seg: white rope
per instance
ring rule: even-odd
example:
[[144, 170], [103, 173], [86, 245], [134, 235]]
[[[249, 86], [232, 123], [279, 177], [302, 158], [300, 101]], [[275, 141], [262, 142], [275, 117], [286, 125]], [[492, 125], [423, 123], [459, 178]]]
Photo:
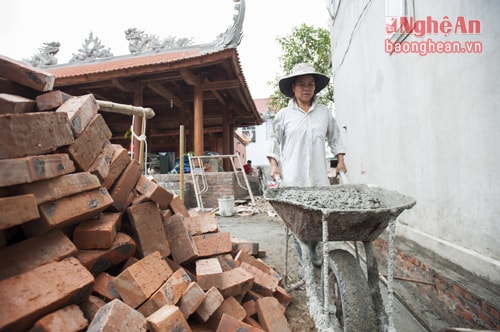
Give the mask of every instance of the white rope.
[[[135, 116], [132, 117], [131, 134], [132, 132], [131, 139], [131, 145], [133, 148], [133, 142], [134, 138], [140, 142], [144, 142], [144, 154], [144, 174], [146, 175], [148, 174], [147, 165], [147, 153], [148, 149], [146, 131], [146, 110], [142, 109], [143, 114], [142, 118], [141, 135], [137, 135], [134, 130], [134, 126]], [[135, 158], [134, 154], [133, 156], [133, 151], [131, 151], [131, 158]]]

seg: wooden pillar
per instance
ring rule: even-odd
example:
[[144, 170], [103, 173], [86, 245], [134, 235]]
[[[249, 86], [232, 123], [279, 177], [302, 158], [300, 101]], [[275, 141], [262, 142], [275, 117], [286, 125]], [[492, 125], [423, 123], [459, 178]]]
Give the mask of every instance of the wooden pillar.
[[194, 129], [193, 127], [194, 147], [194, 156], [202, 156], [204, 150], [203, 127], [203, 94], [202, 89], [200, 84], [196, 84], [194, 87], [194, 112], [193, 121]]
[[[134, 159], [142, 163], [144, 160], [144, 156], [140, 154], [144, 146], [144, 142], [139, 142], [134, 136], [133, 141], [133, 153]], [[143, 106], [143, 91], [142, 87], [140, 88], [134, 89], [133, 96], [133, 106]], [[134, 115], [134, 124], [133, 131], [138, 136], [142, 134], [143, 117]]]
[[[235, 147], [230, 145], [233, 144], [233, 131], [232, 120], [231, 115], [227, 106], [225, 103], [223, 110], [223, 154], [228, 155], [233, 154], [234, 148]], [[223, 167], [225, 171], [230, 171], [232, 167], [230, 161], [224, 158]]]

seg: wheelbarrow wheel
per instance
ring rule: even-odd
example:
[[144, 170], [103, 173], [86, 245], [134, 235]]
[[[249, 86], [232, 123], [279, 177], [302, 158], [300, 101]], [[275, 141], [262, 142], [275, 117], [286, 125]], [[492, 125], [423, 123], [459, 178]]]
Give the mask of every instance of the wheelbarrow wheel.
[[334, 305], [336, 310], [331, 315], [330, 319], [337, 319], [344, 332], [353, 331], [360, 332], [364, 331], [371, 332], [378, 330], [375, 312], [370, 290], [367, 281], [361, 268], [355, 257], [345, 250], [337, 249], [329, 252], [329, 277], [328, 279], [330, 292], [329, 305]]

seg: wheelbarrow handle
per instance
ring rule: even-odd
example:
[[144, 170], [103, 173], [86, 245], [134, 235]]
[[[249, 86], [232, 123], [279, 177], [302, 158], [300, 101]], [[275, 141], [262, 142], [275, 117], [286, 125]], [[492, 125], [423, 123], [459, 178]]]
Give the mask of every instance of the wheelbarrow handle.
[[339, 173], [340, 179], [340, 183], [343, 184], [348, 184], [349, 182], [347, 177], [343, 170], [340, 170]]

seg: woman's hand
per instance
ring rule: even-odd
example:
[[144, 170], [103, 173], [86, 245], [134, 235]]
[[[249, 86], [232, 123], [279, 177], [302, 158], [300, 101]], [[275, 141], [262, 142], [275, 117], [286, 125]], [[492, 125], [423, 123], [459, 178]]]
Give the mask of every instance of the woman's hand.
[[341, 171], [345, 173], [347, 173], [347, 169], [345, 164], [344, 161], [344, 154], [339, 154], [336, 156], [338, 161], [336, 169], [337, 176]]
[[282, 178], [282, 175], [277, 163], [275, 159], [273, 159], [269, 158], [270, 162], [270, 175], [272, 179], [276, 181], [279, 178], [277, 177]]

